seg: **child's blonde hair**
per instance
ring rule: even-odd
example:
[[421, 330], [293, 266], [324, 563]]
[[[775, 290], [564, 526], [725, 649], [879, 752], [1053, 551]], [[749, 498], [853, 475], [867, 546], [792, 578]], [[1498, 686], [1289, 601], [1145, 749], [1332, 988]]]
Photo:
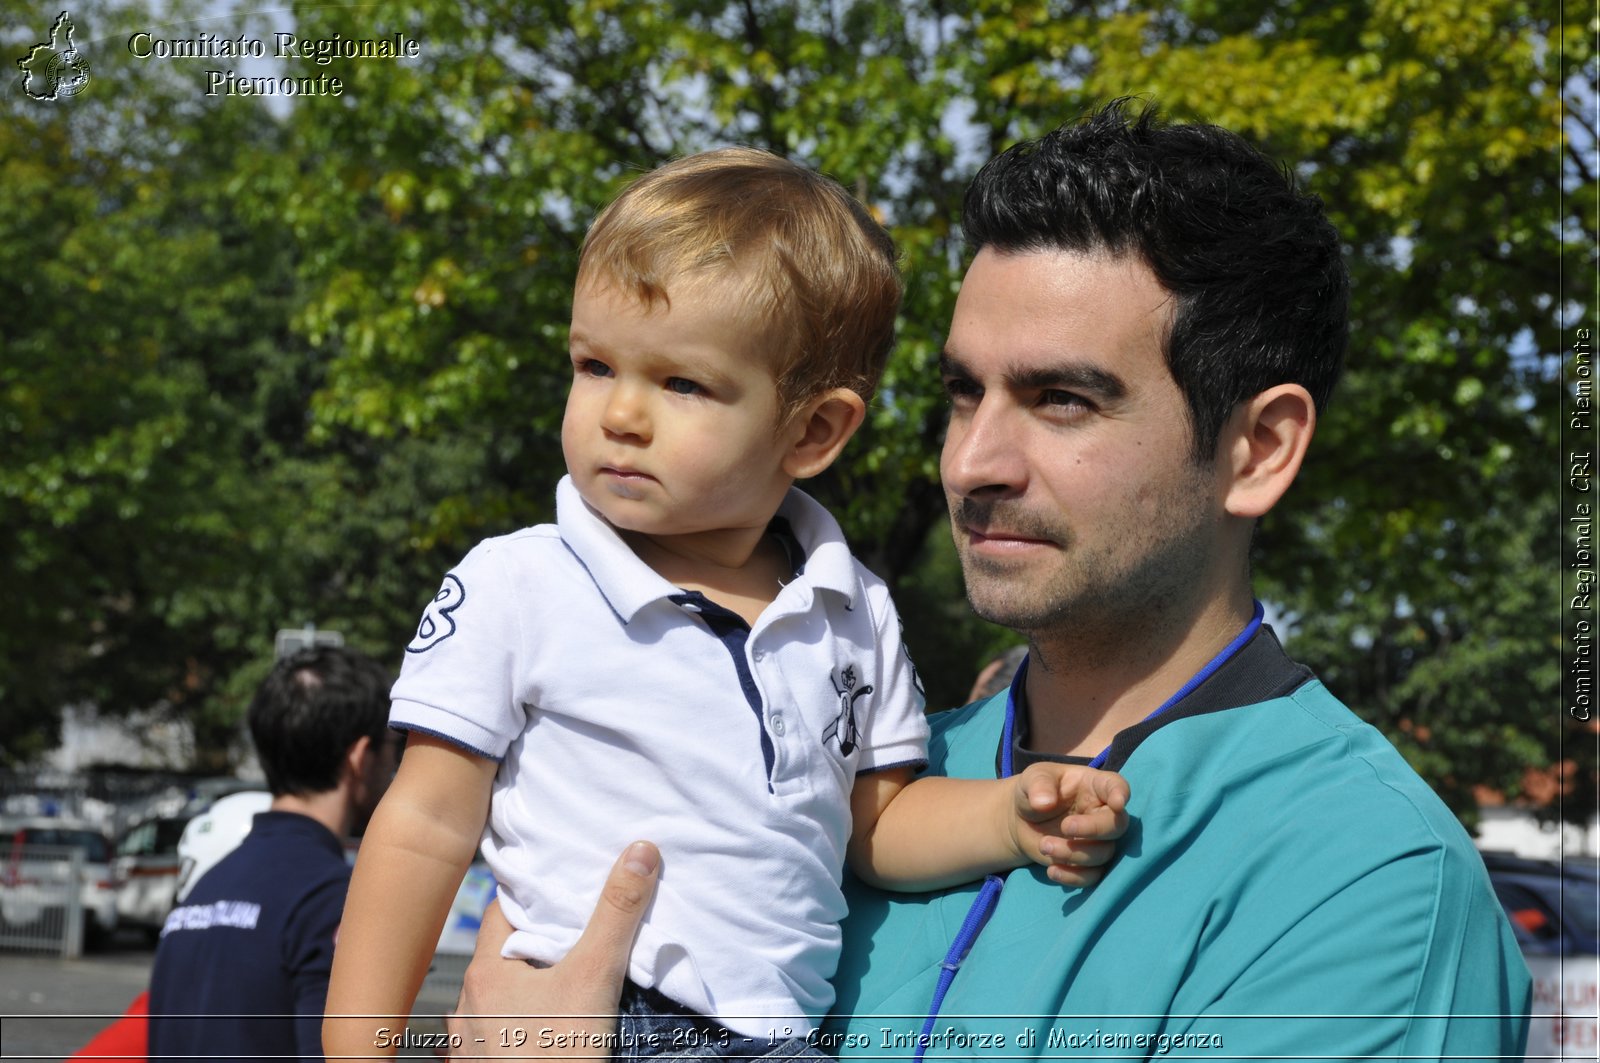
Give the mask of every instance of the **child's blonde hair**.
[[635, 295], [647, 306], [671, 303], [670, 294], [709, 284], [740, 287], [750, 326], [752, 347], [770, 351], [781, 404], [787, 415], [828, 388], [847, 387], [870, 399], [891, 349], [902, 289], [893, 242], [886, 231], [836, 181], [770, 153], [747, 147], [704, 152], [666, 164], [634, 181], [592, 224], [582, 250], [576, 283]]

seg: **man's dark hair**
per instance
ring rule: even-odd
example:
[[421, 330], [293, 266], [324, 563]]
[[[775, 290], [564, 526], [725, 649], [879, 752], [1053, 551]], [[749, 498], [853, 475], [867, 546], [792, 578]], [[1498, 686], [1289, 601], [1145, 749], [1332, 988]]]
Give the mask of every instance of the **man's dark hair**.
[[357, 651], [332, 647], [313, 647], [279, 660], [256, 692], [248, 712], [249, 728], [272, 795], [310, 795], [334, 789], [338, 782], [341, 763], [350, 746], [365, 734], [378, 746], [386, 739], [391, 675], [380, 663]]
[[1165, 350], [1168, 366], [1189, 407], [1195, 460], [1212, 459], [1223, 425], [1239, 403], [1281, 382], [1305, 386], [1320, 411], [1325, 407], [1341, 369], [1347, 338], [1348, 281], [1337, 233], [1324, 214], [1320, 198], [1297, 191], [1293, 178], [1234, 133], [1205, 124], [1166, 124], [1152, 105], [1130, 120], [1126, 98], [1036, 140], [1016, 144], [984, 165], [966, 193], [961, 225], [973, 253], [987, 247], [1002, 252], [1058, 251], [1139, 255], [1176, 301]]

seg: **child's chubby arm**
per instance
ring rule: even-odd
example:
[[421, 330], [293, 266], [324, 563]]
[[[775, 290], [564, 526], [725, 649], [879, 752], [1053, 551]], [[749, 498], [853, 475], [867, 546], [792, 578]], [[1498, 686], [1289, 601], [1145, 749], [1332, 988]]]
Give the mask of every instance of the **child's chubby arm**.
[[1118, 774], [1077, 765], [1039, 763], [1006, 780], [967, 780], [931, 776], [913, 779], [910, 769], [893, 769], [859, 776], [852, 792], [853, 829], [849, 850], [850, 866], [861, 879], [882, 888], [909, 891], [939, 889], [1033, 862], [1044, 865], [1051, 880], [1069, 886], [1087, 886], [1099, 880], [1127, 823], [1128, 783]]
[[[334, 959], [323, 1030], [326, 1058], [394, 1056], [396, 1048], [385, 1046], [377, 1031], [387, 1026], [396, 1036], [402, 1030], [429, 965], [449, 907], [480, 840], [487, 817], [491, 788], [498, 765], [445, 741], [414, 732], [409, 737], [399, 771], [372, 818], [361, 844], [345, 908]], [[373, 1017], [340, 1019], [340, 1014]]]

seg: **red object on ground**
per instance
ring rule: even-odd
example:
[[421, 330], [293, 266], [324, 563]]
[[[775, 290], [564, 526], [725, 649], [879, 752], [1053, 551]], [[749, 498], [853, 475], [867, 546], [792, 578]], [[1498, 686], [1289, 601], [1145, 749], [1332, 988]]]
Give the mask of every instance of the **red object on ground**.
[[68, 1058], [75, 1059], [124, 1060], [133, 1063], [143, 1063], [147, 1058], [148, 1012], [148, 990], [136, 996], [123, 1015], [99, 1033], [87, 1044]]

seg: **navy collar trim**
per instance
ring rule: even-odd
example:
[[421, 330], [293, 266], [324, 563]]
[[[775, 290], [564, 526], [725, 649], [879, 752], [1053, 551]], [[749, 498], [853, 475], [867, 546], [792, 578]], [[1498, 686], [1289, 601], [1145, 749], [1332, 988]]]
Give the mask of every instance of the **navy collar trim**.
[[[1264, 626], [1249, 643], [1189, 695], [1162, 714], [1119, 732], [1113, 740], [1103, 768], [1113, 771], [1120, 770], [1137, 747], [1154, 732], [1175, 721], [1267, 701], [1286, 696], [1314, 677], [1310, 669], [1288, 657], [1270, 626]], [[1033, 763], [1046, 762], [1088, 765], [1091, 758], [1043, 753], [1026, 748], [1030, 708], [1020, 689], [1012, 752], [1015, 771], [1020, 772]], [[1001, 756], [996, 752], [997, 776]]]
[[302, 835], [321, 844], [331, 852], [343, 857], [345, 851], [343, 841], [323, 824], [309, 816], [297, 812], [269, 810], [255, 814], [252, 823], [252, 833], [259, 832], [264, 835]]

